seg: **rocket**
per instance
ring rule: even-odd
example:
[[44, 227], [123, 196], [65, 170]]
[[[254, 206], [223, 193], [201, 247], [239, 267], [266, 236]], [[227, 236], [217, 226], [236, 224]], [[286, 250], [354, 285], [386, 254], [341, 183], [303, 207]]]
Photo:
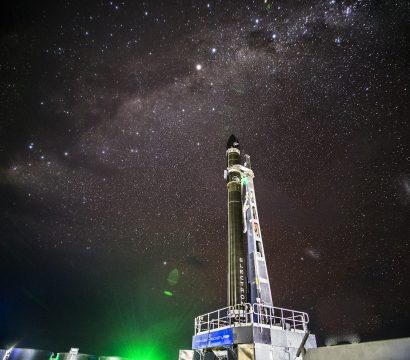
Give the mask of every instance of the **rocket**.
[[245, 162], [242, 166], [239, 142], [235, 136], [231, 135], [228, 140], [226, 153], [227, 161], [227, 168], [225, 172], [225, 178], [227, 182], [228, 202], [227, 206], [228, 214], [228, 306], [260, 303], [265, 305], [272, 306], [272, 297], [266, 263], [258, 214], [253, 180], [254, 174], [250, 166], [250, 156], [245, 154]]
[[233, 306], [237, 304], [241, 304], [248, 303], [247, 277], [246, 262], [246, 256], [243, 232], [242, 200], [241, 187], [240, 155], [239, 144], [235, 136], [232, 134], [228, 140], [226, 153], [227, 157], [227, 167], [226, 174], [228, 197], [228, 292], [228, 306]]

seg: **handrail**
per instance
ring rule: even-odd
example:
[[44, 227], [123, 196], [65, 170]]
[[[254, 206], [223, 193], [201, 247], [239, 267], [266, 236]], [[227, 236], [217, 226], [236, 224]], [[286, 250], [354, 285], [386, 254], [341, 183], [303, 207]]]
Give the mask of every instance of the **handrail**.
[[263, 327], [279, 327], [285, 330], [299, 331], [300, 330], [306, 332], [309, 321], [309, 317], [307, 313], [288, 309], [269, 306], [259, 303], [250, 304], [246, 303], [227, 307], [195, 317], [195, 335], [226, 327], [248, 326], [252, 324]]

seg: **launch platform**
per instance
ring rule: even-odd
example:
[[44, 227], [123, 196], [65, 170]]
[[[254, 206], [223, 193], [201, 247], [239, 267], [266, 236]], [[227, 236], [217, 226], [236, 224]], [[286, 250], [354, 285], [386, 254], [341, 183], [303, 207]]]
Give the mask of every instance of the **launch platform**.
[[[195, 317], [195, 332], [192, 342], [192, 349], [205, 356], [206, 352], [217, 352], [218, 358], [235, 359], [296, 359], [305, 349], [317, 347], [315, 336], [310, 334], [307, 329], [309, 318], [307, 313], [255, 303], [255, 304], [243, 304], [228, 307]], [[209, 359], [213, 358], [208, 354]]]

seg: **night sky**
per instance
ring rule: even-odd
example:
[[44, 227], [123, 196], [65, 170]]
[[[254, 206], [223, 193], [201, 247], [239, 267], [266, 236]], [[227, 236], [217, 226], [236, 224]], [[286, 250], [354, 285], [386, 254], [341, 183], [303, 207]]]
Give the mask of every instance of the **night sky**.
[[177, 359], [177, 349], [190, 347], [194, 316], [226, 306], [227, 235], [226, 184], [223, 175], [227, 137], [236, 134], [244, 152], [251, 155], [262, 232], [275, 305], [308, 312], [311, 319], [310, 328], [321, 344], [410, 336], [409, 216], [410, 198], [409, 105], [410, 69], [410, 5], [405, 1], [161, 1], [66, 1], [13, 1], [1, 9], [0, 102], [0, 348], [16, 342], [18, 346], [64, 351], [75, 345], [82, 352], [128, 356], [140, 359]]

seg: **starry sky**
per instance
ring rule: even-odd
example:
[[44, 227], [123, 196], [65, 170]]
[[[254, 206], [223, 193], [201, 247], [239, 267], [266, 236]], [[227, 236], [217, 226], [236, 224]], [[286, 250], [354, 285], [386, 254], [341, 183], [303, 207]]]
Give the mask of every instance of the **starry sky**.
[[139, 354], [139, 359], [175, 359], [179, 348], [189, 348], [195, 315], [226, 306], [227, 239], [226, 188], [224, 177], [226, 140], [234, 132], [244, 152], [251, 155], [262, 232], [275, 305], [308, 312], [311, 319], [310, 327], [320, 344], [410, 336], [409, 223], [410, 190], [409, 113], [409, 30], [410, 7], [406, 1], [335, 0], [291, 1], [75, 1], [28, 2], [20, 0], [11, 2], [1, 11], [0, 94], [0, 348], [16, 342], [21, 346], [63, 351], [77, 345], [82, 352], [128, 356]]

